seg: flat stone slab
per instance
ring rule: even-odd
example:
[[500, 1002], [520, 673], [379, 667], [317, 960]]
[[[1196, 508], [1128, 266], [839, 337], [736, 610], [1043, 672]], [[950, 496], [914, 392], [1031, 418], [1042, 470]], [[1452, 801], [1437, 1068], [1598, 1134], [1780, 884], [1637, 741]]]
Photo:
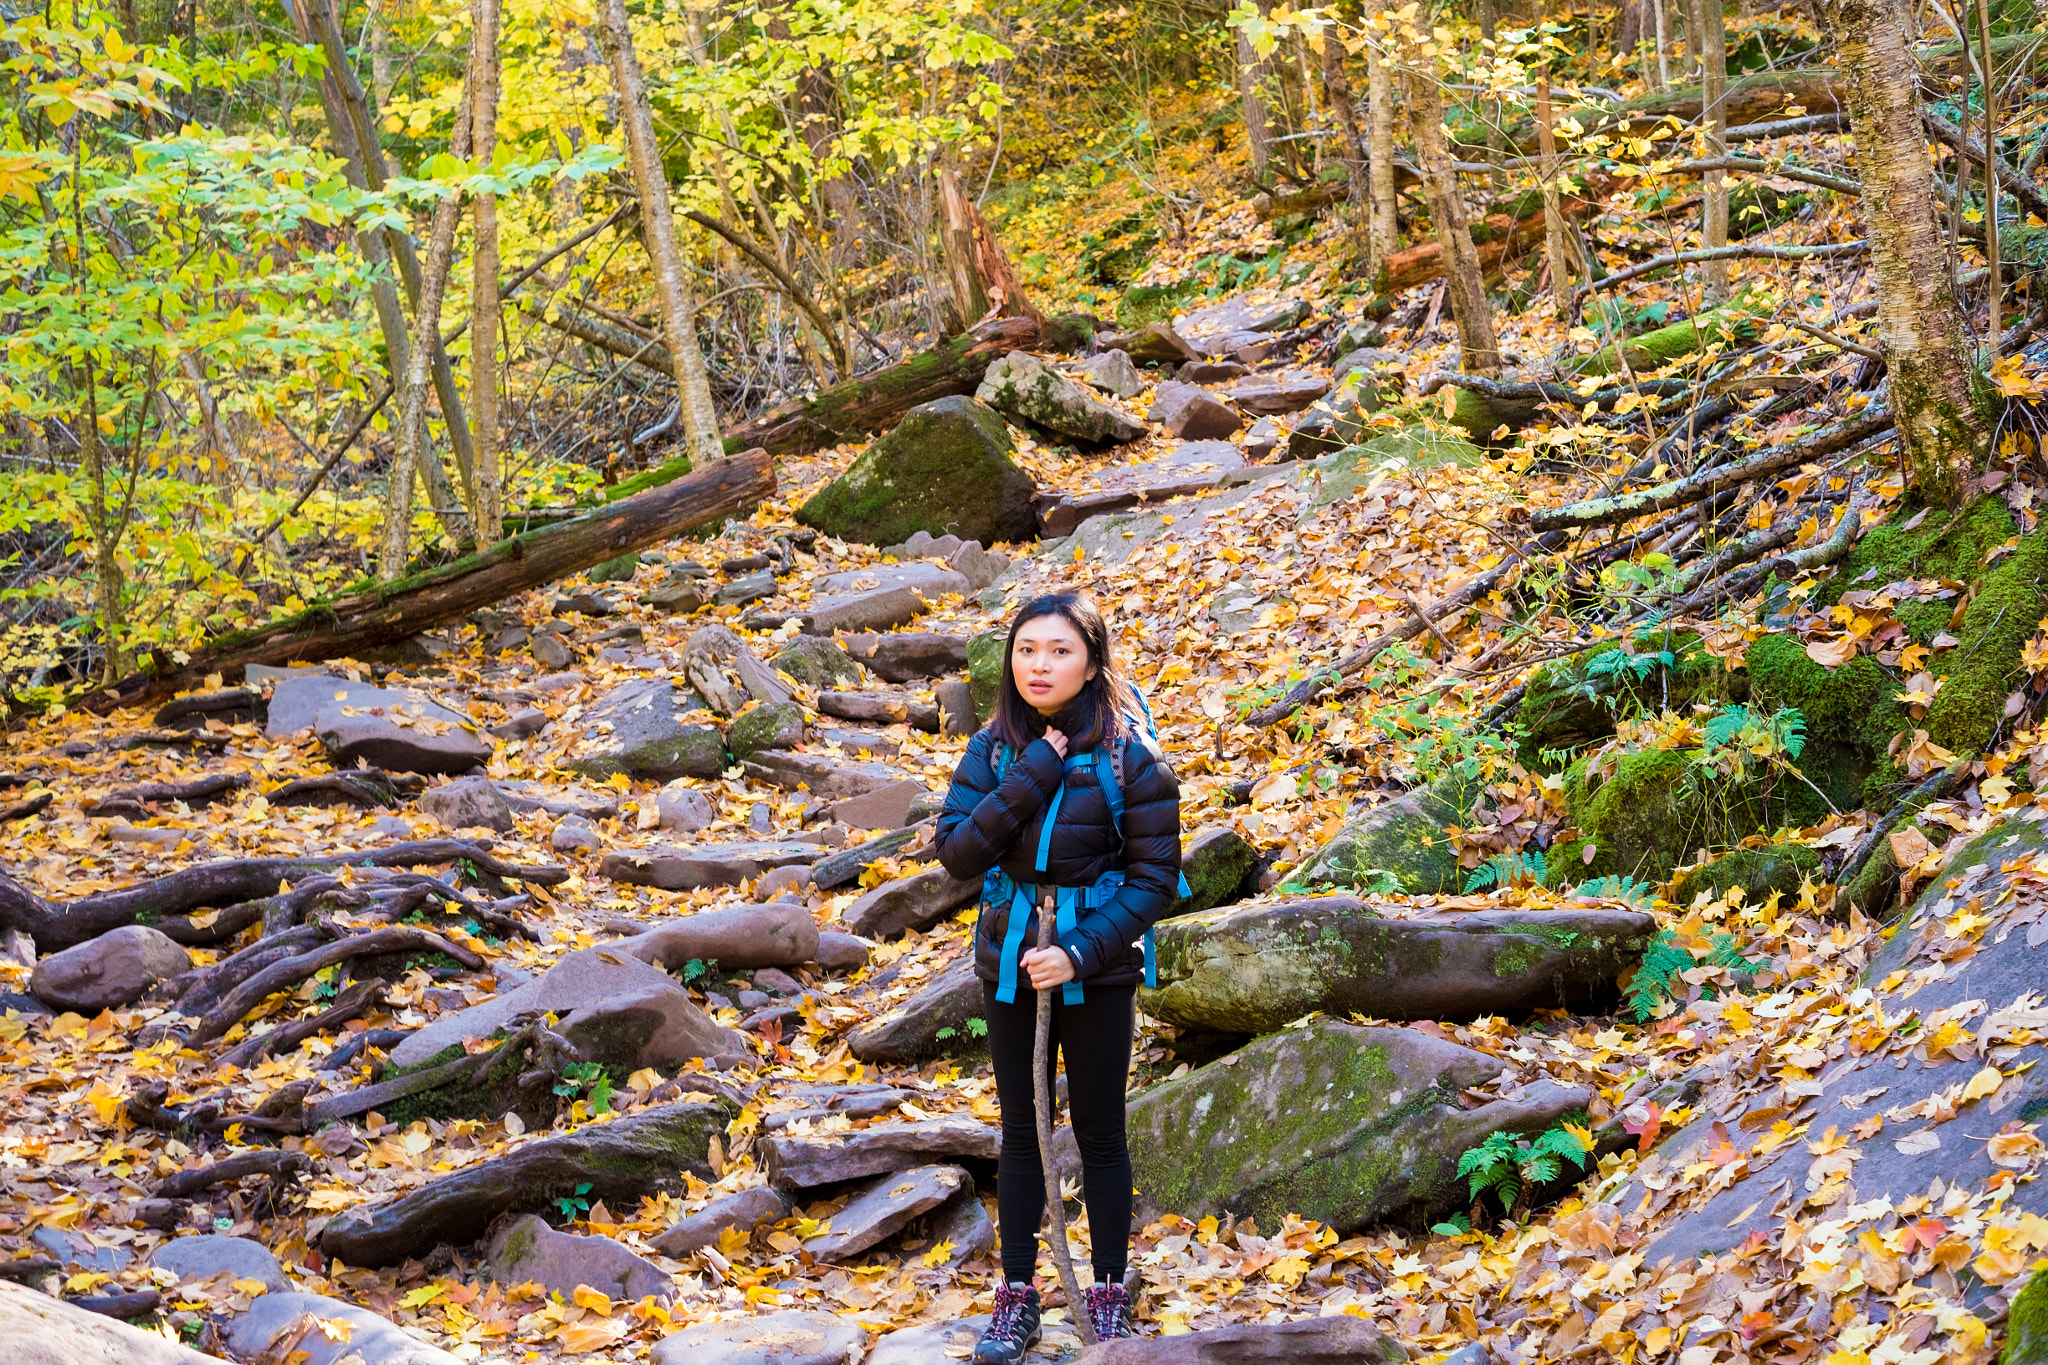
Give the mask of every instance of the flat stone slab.
[[938, 709], [935, 703], [903, 693], [878, 691], [825, 691], [818, 694], [817, 709], [820, 713], [841, 719], [880, 725], [905, 724], [928, 733], [937, 733], [939, 725]]
[[1305, 409], [1330, 390], [1330, 381], [1311, 374], [1297, 372], [1252, 375], [1232, 385], [1224, 394], [1242, 410], [1262, 414], [1283, 414]]
[[886, 630], [913, 620], [928, 610], [927, 599], [911, 587], [879, 587], [868, 590], [816, 596], [795, 616], [805, 634], [829, 636], [841, 631], [871, 631]]
[[723, 1105], [679, 1101], [527, 1144], [451, 1173], [403, 1196], [343, 1211], [327, 1224], [319, 1236], [320, 1250], [351, 1265], [377, 1267], [393, 1264], [442, 1244], [461, 1245], [476, 1241], [500, 1214], [545, 1211], [563, 1197], [603, 1199], [632, 1208], [645, 1193], [679, 1188], [679, 1172], [687, 1169], [702, 1179], [714, 1178], [705, 1158], [713, 1134], [722, 1134], [731, 1116]]
[[826, 575], [815, 581], [814, 589], [821, 594], [846, 594], [908, 587], [926, 600], [935, 600], [948, 594], [963, 594], [969, 590], [969, 582], [964, 575], [952, 569], [922, 561], [913, 561], [891, 565], [885, 564], [863, 569], [841, 571]]
[[14, 1281], [0, 1281], [0, 1338], [5, 1338], [10, 1365], [219, 1365], [216, 1357], [200, 1354], [159, 1335], [104, 1316]]
[[[1132, 1338], [1099, 1344], [1069, 1358], [1069, 1365], [1282, 1365], [1398, 1365], [1410, 1358], [1400, 1343], [1359, 1317], [1339, 1313], [1289, 1322], [1238, 1325], [1170, 1336]], [[1492, 1359], [1489, 1354], [1466, 1359], [1462, 1350], [1443, 1357], [1443, 1365], [1467, 1365]], [[884, 1365], [879, 1354], [871, 1357], [867, 1365]]]
[[[1458, 1092], [1497, 1080], [1502, 1061], [1420, 1031], [1323, 1022], [1269, 1036], [1175, 1080], [1149, 1087], [1128, 1101], [1128, 1132], [1141, 1218], [1148, 1221], [1170, 1211], [1192, 1219], [1229, 1213], [1277, 1226], [1289, 1212], [1328, 1223], [1342, 1234], [1385, 1221], [1425, 1225], [1469, 1203], [1468, 1182], [1455, 1171], [1460, 1156], [1497, 1130], [1532, 1135], [1594, 1098], [1592, 1090], [1541, 1080], [1522, 1086], [1516, 1095], [1466, 1110]], [[1062, 1173], [1080, 1173], [1070, 1127], [1055, 1136], [1053, 1158]]]
[[851, 829], [891, 829], [904, 827], [911, 822], [913, 809], [924, 799], [933, 795], [922, 782], [915, 779], [904, 779], [856, 797], [833, 803], [827, 810], [828, 818]]
[[866, 1339], [866, 1330], [860, 1324], [825, 1313], [793, 1310], [757, 1317], [699, 1324], [666, 1337], [655, 1344], [651, 1357], [654, 1365], [843, 1365], [857, 1356]]
[[468, 718], [420, 694], [372, 686], [322, 674], [305, 674], [284, 678], [276, 684], [269, 704], [266, 737], [282, 740], [310, 727], [337, 767], [354, 767], [358, 762], [387, 771], [432, 774], [462, 774], [489, 759], [494, 747], [479, 735]]
[[279, 1339], [295, 1331], [306, 1314], [340, 1326], [333, 1336], [317, 1328], [302, 1335], [290, 1358], [301, 1365], [459, 1365], [460, 1359], [366, 1308], [309, 1292], [268, 1293], [255, 1299], [248, 1310], [224, 1320], [227, 1346], [237, 1359], [251, 1361], [263, 1358]]
[[760, 905], [743, 905], [705, 911], [653, 924], [646, 932], [621, 942], [618, 948], [645, 962], [678, 972], [690, 961], [717, 962], [722, 969], [737, 970], [798, 965], [815, 961], [819, 945], [819, 932], [809, 909], [792, 901]]
[[1141, 991], [1140, 1006], [1147, 1014], [1180, 1026], [1243, 1034], [1269, 1033], [1311, 1012], [1393, 1019], [1469, 1019], [1564, 1005], [1618, 991], [1617, 978], [1639, 960], [1656, 926], [1649, 914], [1615, 908], [1417, 912], [1396, 918], [1376, 912], [1372, 903], [1346, 895], [1216, 907], [1163, 922], [1156, 929], [1159, 987]]
[[1166, 363], [1175, 365], [1201, 359], [1201, 355], [1170, 325], [1155, 322], [1132, 333], [1103, 336], [1097, 339], [1104, 348], [1124, 350], [1134, 361], [1146, 363]]
[[982, 882], [957, 879], [942, 867], [922, 871], [872, 888], [841, 913], [844, 920], [857, 935], [877, 940], [910, 930], [925, 931], [980, 897]]
[[697, 1213], [683, 1218], [670, 1228], [650, 1239], [651, 1244], [666, 1255], [679, 1258], [716, 1243], [721, 1233], [730, 1227], [750, 1231], [763, 1222], [780, 1221], [791, 1213], [791, 1203], [784, 1194], [768, 1186], [758, 1186], [717, 1198]]
[[785, 1133], [765, 1135], [756, 1140], [755, 1152], [772, 1184], [803, 1189], [912, 1169], [948, 1158], [995, 1159], [1000, 1147], [1000, 1130], [972, 1118], [947, 1117], [933, 1120], [877, 1124], [867, 1128], [813, 1136], [796, 1136]]
[[1310, 315], [1312, 308], [1308, 301], [1272, 292], [1248, 291], [1192, 311], [1178, 319], [1177, 330], [1191, 342], [1226, 333], [1272, 333], [1297, 326]]
[[964, 670], [967, 666], [966, 637], [936, 631], [908, 631], [847, 636], [839, 641], [840, 646], [854, 659], [885, 680], [896, 683], [939, 677]]
[[694, 693], [679, 690], [667, 679], [642, 679], [617, 686], [573, 724], [585, 737], [579, 754], [564, 765], [587, 776], [603, 780], [617, 774], [661, 782], [687, 776], [716, 778], [725, 770], [726, 756], [725, 742], [715, 727], [682, 719], [701, 706]]
[[534, 1009], [562, 1016], [558, 1031], [571, 1029], [582, 1013], [630, 1008], [650, 1012], [633, 1023], [642, 1065], [673, 1066], [696, 1056], [749, 1056], [753, 1050], [739, 1036], [716, 1024], [660, 966], [651, 965], [636, 939], [569, 952], [539, 977], [463, 1010], [446, 1014], [409, 1034], [390, 1051], [394, 1064], [407, 1067], [421, 1065], [445, 1049], [507, 1029], [511, 1018]]
[[599, 866], [600, 875], [622, 883], [679, 890], [738, 885], [776, 867], [809, 865], [831, 852], [822, 845], [790, 841], [755, 841], [678, 847], [663, 846], [634, 850], [616, 850], [605, 855]]
[[666, 1300], [674, 1294], [670, 1274], [608, 1236], [571, 1234], [555, 1229], [535, 1214], [526, 1214], [501, 1224], [489, 1239], [484, 1252], [499, 1282], [508, 1285], [535, 1282], [567, 1299], [580, 1287], [595, 1289], [613, 1299], [634, 1302], [650, 1297]]
[[860, 1026], [850, 1037], [850, 1051], [860, 1061], [879, 1064], [911, 1064], [962, 1046], [969, 1020], [981, 1016], [985, 1007], [982, 984], [975, 975], [972, 955], [964, 953], [938, 973], [923, 988], [886, 1013]]
[[209, 1281], [225, 1273], [236, 1279], [249, 1279], [264, 1283], [271, 1292], [288, 1292], [291, 1287], [276, 1257], [269, 1249], [253, 1239], [215, 1234], [204, 1234], [173, 1239], [160, 1244], [149, 1258], [150, 1266], [176, 1274], [180, 1280]]
[[1093, 518], [1206, 493], [1238, 481], [1247, 463], [1234, 444], [1223, 440], [1187, 441], [1163, 459], [1147, 463], [1106, 469], [1088, 488], [1041, 493], [1036, 500], [1043, 534], [1050, 536], [1068, 535], [1080, 524]]
[[765, 750], [750, 757], [742, 766], [749, 777], [786, 790], [808, 789], [813, 795], [829, 799], [854, 797], [901, 780], [905, 777], [901, 770], [883, 763], [847, 763], [822, 754], [781, 750]]
[[785, 1087], [778, 1091], [778, 1097], [803, 1099], [807, 1107], [798, 1110], [778, 1112], [764, 1116], [763, 1125], [767, 1131], [776, 1131], [801, 1119], [812, 1119], [841, 1114], [850, 1119], [875, 1118], [894, 1111], [905, 1101], [915, 1099], [917, 1092], [877, 1083], [861, 1083], [842, 1085], [808, 1084]]
[[973, 1179], [958, 1166], [935, 1164], [883, 1175], [862, 1188], [839, 1212], [830, 1216], [828, 1232], [805, 1241], [803, 1248], [818, 1260], [837, 1260], [863, 1253], [903, 1228], [913, 1219], [949, 1201], [962, 1188], [973, 1189]]

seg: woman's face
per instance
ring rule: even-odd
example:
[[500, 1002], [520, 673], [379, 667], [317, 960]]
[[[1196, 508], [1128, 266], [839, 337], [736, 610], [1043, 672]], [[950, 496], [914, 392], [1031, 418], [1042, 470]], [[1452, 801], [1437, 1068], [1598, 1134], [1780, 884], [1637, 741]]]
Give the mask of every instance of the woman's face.
[[1095, 677], [1098, 670], [1090, 662], [1087, 648], [1078, 629], [1064, 617], [1056, 614], [1034, 618], [1019, 628], [1012, 645], [1011, 665], [1015, 684], [1024, 700], [1043, 716], [1050, 717], [1079, 694], [1087, 682]]

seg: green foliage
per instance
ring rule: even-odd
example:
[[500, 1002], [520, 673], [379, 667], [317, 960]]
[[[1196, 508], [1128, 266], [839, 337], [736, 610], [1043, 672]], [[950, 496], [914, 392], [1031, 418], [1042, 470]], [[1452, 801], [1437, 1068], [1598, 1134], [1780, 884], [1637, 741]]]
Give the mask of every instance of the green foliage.
[[1608, 874], [1583, 883], [1573, 889], [1578, 896], [1621, 899], [1639, 908], [1649, 908], [1656, 901], [1656, 885], [1625, 874]]
[[[1689, 947], [1671, 928], [1663, 928], [1653, 937], [1623, 994], [1638, 1023], [1670, 1015], [1684, 998], [1687, 988], [1679, 973], [1701, 966], [1722, 967], [1741, 980], [1754, 975], [1755, 966], [1742, 957], [1732, 935], [1722, 932], [1713, 934], [1696, 947]], [[1703, 991], [1707, 999], [1716, 994], [1711, 986]]]
[[1457, 1173], [1469, 1179], [1470, 1196], [1476, 1205], [1491, 1193], [1505, 1215], [1516, 1215], [1529, 1188], [1549, 1184], [1562, 1174], [1566, 1161], [1582, 1171], [1588, 1169], [1594, 1146], [1585, 1115], [1571, 1113], [1531, 1140], [1502, 1130], [1491, 1133], [1480, 1145], [1467, 1150], [1459, 1159]]
[[601, 1114], [609, 1111], [614, 1091], [612, 1080], [603, 1064], [595, 1062], [566, 1064], [563, 1068], [563, 1080], [553, 1087], [553, 1093], [565, 1097], [571, 1097], [586, 1091], [591, 1114]]
[[1497, 854], [1473, 870], [1467, 879], [1463, 891], [1468, 894], [1497, 886], [1540, 885], [1546, 876], [1544, 852], [1538, 848]]
[[1469, 1214], [1461, 1212], [1452, 1215], [1445, 1220], [1434, 1225], [1429, 1229], [1432, 1233], [1440, 1235], [1458, 1235], [1467, 1234], [1472, 1231], [1472, 1221]]
[[691, 983], [705, 977], [714, 977], [717, 973], [717, 961], [692, 958], [685, 963], [682, 974], [685, 983]]
[[591, 1202], [586, 1197], [595, 1186], [590, 1182], [581, 1182], [574, 1187], [573, 1195], [559, 1198], [556, 1202], [565, 1221], [572, 1221], [582, 1214], [588, 1214]]

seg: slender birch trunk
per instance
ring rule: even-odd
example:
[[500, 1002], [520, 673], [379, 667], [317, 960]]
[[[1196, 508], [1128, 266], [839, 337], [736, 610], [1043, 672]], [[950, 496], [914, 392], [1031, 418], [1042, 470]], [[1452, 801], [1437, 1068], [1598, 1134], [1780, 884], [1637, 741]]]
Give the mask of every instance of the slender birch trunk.
[[[465, 497], [474, 517], [478, 546], [493, 544], [503, 537], [499, 415], [501, 312], [498, 274], [500, 269], [496, 195], [487, 191], [476, 196], [473, 203], [472, 318], [471, 324], [472, 404], [474, 415], [474, 486]], [[487, 171], [495, 158], [501, 74], [500, 39], [501, 0], [472, 0], [475, 55], [472, 89], [474, 151], [480, 165]]]
[[1405, 72], [1411, 118], [1425, 192], [1446, 268], [1446, 283], [1460, 338], [1462, 368], [1467, 372], [1496, 377], [1501, 371], [1501, 356], [1483, 286], [1482, 273], [1443, 123], [1444, 105], [1432, 70], [1411, 65]]
[[1376, 279], [1385, 258], [1398, 248], [1398, 225], [1394, 179], [1394, 149], [1393, 76], [1379, 46], [1380, 36], [1372, 33], [1366, 45], [1368, 89], [1367, 108], [1368, 240], [1367, 279]]
[[1539, 71], [1536, 83], [1536, 115], [1539, 144], [1540, 171], [1545, 217], [1546, 254], [1550, 270], [1552, 296], [1558, 317], [1567, 322], [1573, 321], [1577, 311], [1567, 227], [1562, 211], [1549, 71]]
[[663, 334], [674, 364], [686, 450], [693, 462], [722, 459], [724, 451], [716, 407], [710, 391], [708, 372], [695, 329], [695, 308], [676, 236], [671, 203], [643, 73], [633, 41], [624, 0], [604, 0], [599, 12], [598, 37], [612, 68], [629, 161], [640, 201], [642, 226], [663, 321]]
[[1918, 493], [1931, 504], [1958, 506], [1985, 442], [1986, 427], [1972, 400], [1972, 383], [1961, 314], [1943, 236], [1935, 179], [1922, 126], [1916, 64], [1904, 11], [1891, 0], [1821, 0], [1818, 7], [1824, 29], [1836, 37], [1839, 78], [1846, 90], [1862, 195], [1859, 200], [1877, 285], [1879, 329], [1885, 345], [1891, 403]]
[[[1489, 177], [1494, 193], [1505, 192], [1507, 175], [1501, 165], [1505, 158], [1506, 150], [1502, 102], [1498, 99], [1488, 99], [1479, 105], [1485, 116], [1485, 137], [1488, 162], [1496, 167]], [[1495, 0], [1475, 0], [1476, 18], [1482, 41], [1482, 52], [1485, 59], [1492, 58], [1497, 37], [1498, 21]]]
[[1377, 263], [1370, 248], [1367, 204], [1368, 154], [1352, 88], [1343, 67], [1345, 48], [1335, 31], [1324, 35], [1321, 58], [1326, 99], [1335, 114], [1348, 176], [1350, 214], [1355, 253], [1361, 263], [1368, 267], [1367, 279], [1377, 274]]
[[[1268, 107], [1261, 87], [1270, 69], [1269, 64], [1258, 57], [1247, 30], [1239, 27], [1236, 50], [1243, 117], [1246, 127], [1254, 178], [1262, 178], [1269, 158], [1271, 133]], [[1271, 0], [1256, 0], [1260, 14], [1270, 11]]]
[[[1697, 0], [1702, 42], [1703, 94], [1709, 159], [1727, 156], [1727, 72], [1724, 0]], [[1729, 244], [1729, 194], [1725, 172], [1713, 169], [1704, 175], [1702, 246], [1711, 249]], [[1724, 259], [1703, 264], [1703, 303], [1710, 307], [1725, 303], [1730, 295], [1730, 264]]]

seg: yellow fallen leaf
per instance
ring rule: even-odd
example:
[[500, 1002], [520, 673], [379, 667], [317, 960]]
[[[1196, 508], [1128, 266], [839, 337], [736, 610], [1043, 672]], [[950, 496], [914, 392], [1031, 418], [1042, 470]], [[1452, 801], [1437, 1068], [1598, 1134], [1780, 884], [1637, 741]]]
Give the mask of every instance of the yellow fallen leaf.
[[625, 1333], [628, 1325], [623, 1322], [599, 1318], [594, 1320], [588, 1319], [564, 1326], [556, 1335], [555, 1340], [570, 1354], [580, 1354], [606, 1348], [616, 1343]]
[[1987, 1064], [1971, 1078], [1964, 1088], [1963, 1097], [1965, 1102], [1981, 1099], [1994, 1095], [2001, 1088], [2004, 1077], [1996, 1066]]
[[1994, 1164], [2006, 1169], [2023, 1169], [2044, 1151], [2044, 1143], [2030, 1130], [1996, 1134], [1987, 1143], [1987, 1155]]
[[64, 1285], [67, 1292], [78, 1293], [110, 1280], [111, 1276], [101, 1272], [81, 1272], [72, 1275], [65, 1280]]
[[248, 1278], [240, 1278], [231, 1282], [231, 1288], [237, 1292], [252, 1297], [258, 1297], [268, 1292], [269, 1287], [264, 1281]]
[[602, 1316], [608, 1317], [612, 1309], [612, 1301], [607, 1295], [586, 1285], [578, 1285], [571, 1296], [573, 1302]]
[[1845, 637], [1833, 640], [1809, 640], [1805, 647], [1805, 653], [1815, 662], [1826, 668], [1839, 667], [1855, 657], [1857, 653], [1856, 643], [1853, 639]]
[[923, 1264], [929, 1268], [937, 1268], [952, 1254], [956, 1244], [951, 1240], [941, 1240], [922, 1257]]
[[430, 1284], [417, 1287], [407, 1292], [401, 1299], [402, 1307], [417, 1308], [436, 1301], [447, 1293], [448, 1286], [444, 1284]]

